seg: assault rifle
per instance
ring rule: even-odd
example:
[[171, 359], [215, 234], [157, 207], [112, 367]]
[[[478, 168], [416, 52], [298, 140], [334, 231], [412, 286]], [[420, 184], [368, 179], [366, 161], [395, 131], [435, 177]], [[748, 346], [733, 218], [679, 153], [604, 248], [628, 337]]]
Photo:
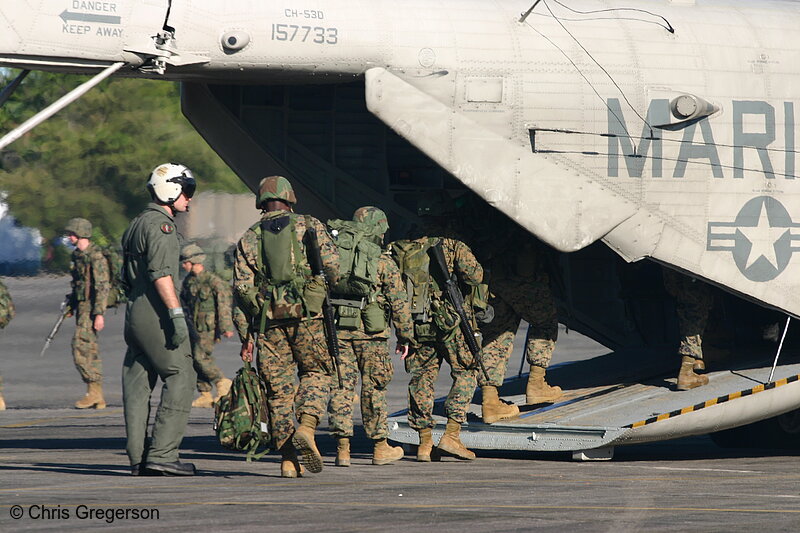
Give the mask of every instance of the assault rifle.
[[305, 235], [307, 240], [306, 247], [308, 255], [308, 259], [313, 275], [322, 277], [325, 282], [325, 296], [322, 308], [324, 329], [330, 357], [336, 369], [339, 387], [340, 389], [344, 388], [338, 341], [335, 322], [334, 309], [330, 299], [327, 280], [326, 281], [316, 230], [307, 226]]
[[60, 308], [59, 315], [53, 327], [47, 337], [44, 345], [40, 353], [40, 357], [42, 357], [47, 349], [48, 349], [51, 343], [58, 332], [63, 322], [70, 310], [69, 303], [72, 295], [68, 295], [61, 304]]
[[459, 325], [461, 332], [475, 362], [476, 361], [487, 381], [491, 381], [484, 364], [481, 353], [481, 349], [477, 342], [475, 333], [468, 318], [464, 308], [464, 301], [463, 296], [457, 286], [453, 275], [448, 268], [440, 240], [436, 245], [432, 246], [429, 250], [433, 260], [434, 268], [436, 268], [444, 281], [444, 285], [443, 289], [447, 299], [454, 308], [460, 318]]

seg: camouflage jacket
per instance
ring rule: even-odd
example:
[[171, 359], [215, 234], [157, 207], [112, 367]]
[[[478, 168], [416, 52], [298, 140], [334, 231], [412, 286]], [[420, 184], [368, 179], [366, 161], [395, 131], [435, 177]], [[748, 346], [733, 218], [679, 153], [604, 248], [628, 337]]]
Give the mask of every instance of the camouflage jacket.
[[[259, 235], [261, 220], [248, 229], [237, 244], [234, 261], [234, 290], [237, 295], [246, 293], [256, 287], [256, 279], [259, 274], [259, 256], [261, 252], [261, 245]], [[308, 217], [316, 232], [320, 249], [320, 253], [328, 282], [332, 284], [338, 279], [339, 259], [338, 250], [323, 224], [314, 217]], [[306, 232], [306, 216], [284, 211], [267, 212], [262, 215], [262, 220], [289, 215], [294, 221], [297, 240], [305, 254], [304, 240]], [[248, 332], [240, 330], [246, 321], [237, 321], [240, 337], [245, 338]], [[247, 316], [247, 310], [237, 296], [237, 304]], [[302, 261], [307, 265], [307, 257], [303, 257]], [[251, 321], [254, 317], [248, 317]]]
[[6, 286], [0, 280], [0, 329], [5, 328], [15, 315], [15, 308], [9, 292]]
[[[410, 308], [405, 287], [402, 280], [399, 269], [388, 253], [383, 253], [380, 257], [377, 264], [378, 278], [376, 286], [377, 290], [376, 300], [390, 317], [399, 339], [408, 340], [413, 340], [413, 325]], [[361, 330], [337, 330], [337, 336], [342, 339], [361, 339], [390, 338], [389, 326], [382, 332], [374, 334], [369, 334], [363, 331], [363, 324]]]
[[437, 235], [433, 233], [423, 239], [432, 237], [437, 238], [441, 238], [442, 247], [447, 265], [449, 271], [455, 273], [459, 282], [465, 285], [474, 286], [483, 283], [484, 275], [484, 271], [482, 266], [468, 245], [461, 240], [453, 237], [453, 233], [447, 231]]
[[91, 315], [102, 315], [105, 311], [110, 288], [109, 271], [108, 262], [100, 249], [95, 244], [91, 243], [83, 252], [76, 248], [72, 253], [70, 271], [72, 278], [72, 293], [71, 298], [73, 309], [77, 309], [78, 304], [82, 302], [89, 302]]
[[181, 293], [181, 300], [187, 312], [187, 316], [191, 317], [198, 333], [211, 332], [216, 338], [225, 332], [233, 331], [233, 326], [231, 313], [232, 301], [232, 295], [230, 286], [214, 273], [205, 270], [197, 274], [190, 272], [184, 280]]

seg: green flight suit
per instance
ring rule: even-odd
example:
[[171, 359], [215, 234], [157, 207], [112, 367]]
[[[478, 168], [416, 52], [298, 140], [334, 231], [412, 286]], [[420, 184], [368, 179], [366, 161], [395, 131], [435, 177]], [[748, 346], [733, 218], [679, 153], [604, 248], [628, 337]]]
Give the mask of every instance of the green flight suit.
[[[123, 274], [130, 288], [125, 321], [125, 338], [128, 345], [122, 371], [123, 399], [127, 437], [127, 452], [132, 466], [143, 461], [159, 463], [178, 461], [178, 448], [183, 437], [191, 408], [197, 376], [193, 367], [191, 346], [188, 338], [179, 346], [172, 346], [173, 324], [166, 307], [156, 291], [154, 281], [169, 275], [175, 284], [178, 280], [180, 244], [173, 219], [162, 206], [152, 203], [133, 220], [123, 236], [122, 243], [125, 258]], [[145, 446], [150, 408], [150, 398], [159, 376], [163, 382], [163, 388], [152, 431], [152, 441], [146, 451]], [[180, 292], [176, 284], [176, 296]]]

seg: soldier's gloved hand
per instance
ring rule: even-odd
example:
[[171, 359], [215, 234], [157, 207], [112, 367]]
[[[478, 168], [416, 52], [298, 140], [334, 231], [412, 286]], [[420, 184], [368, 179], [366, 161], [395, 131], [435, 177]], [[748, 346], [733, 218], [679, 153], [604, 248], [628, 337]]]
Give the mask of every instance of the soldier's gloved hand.
[[171, 339], [171, 343], [174, 348], [178, 347], [186, 341], [189, 337], [189, 332], [184, 313], [183, 308], [179, 307], [177, 308], [169, 309], [169, 315], [172, 321], [173, 327], [173, 331]]

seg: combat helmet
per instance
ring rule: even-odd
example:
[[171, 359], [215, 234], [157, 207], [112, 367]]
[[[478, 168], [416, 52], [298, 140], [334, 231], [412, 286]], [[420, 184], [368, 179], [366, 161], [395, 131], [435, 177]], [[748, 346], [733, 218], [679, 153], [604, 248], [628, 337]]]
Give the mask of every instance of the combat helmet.
[[193, 243], [185, 245], [181, 250], [180, 255], [180, 262], [182, 263], [187, 261], [196, 264], [203, 264], [206, 258], [206, 255], [202, 248]]
[[86, 238], [88, 239], [92, 237], [92, 225], [89, 220], [82, 218], [72, 218], [67, 223], [64, 228], [66, 232], [75, 234], [79, 238]]
[[365, 206], [357, 209], [353, 215], [353, 221], [363, 223], [373, 227], [377, 235], [385, 234], [389, 228], [388, 219], [385, 213], [379, 208], [372, 206]]
[[270, 176], [262, 179], [259, 184], [256, 202], [256, 209], [262, 209], [264, 204], [269, 200], [280, 200], [292, 205], [296, 203], [296, 197], [291, 184], [288, 179], [282, 176]]

